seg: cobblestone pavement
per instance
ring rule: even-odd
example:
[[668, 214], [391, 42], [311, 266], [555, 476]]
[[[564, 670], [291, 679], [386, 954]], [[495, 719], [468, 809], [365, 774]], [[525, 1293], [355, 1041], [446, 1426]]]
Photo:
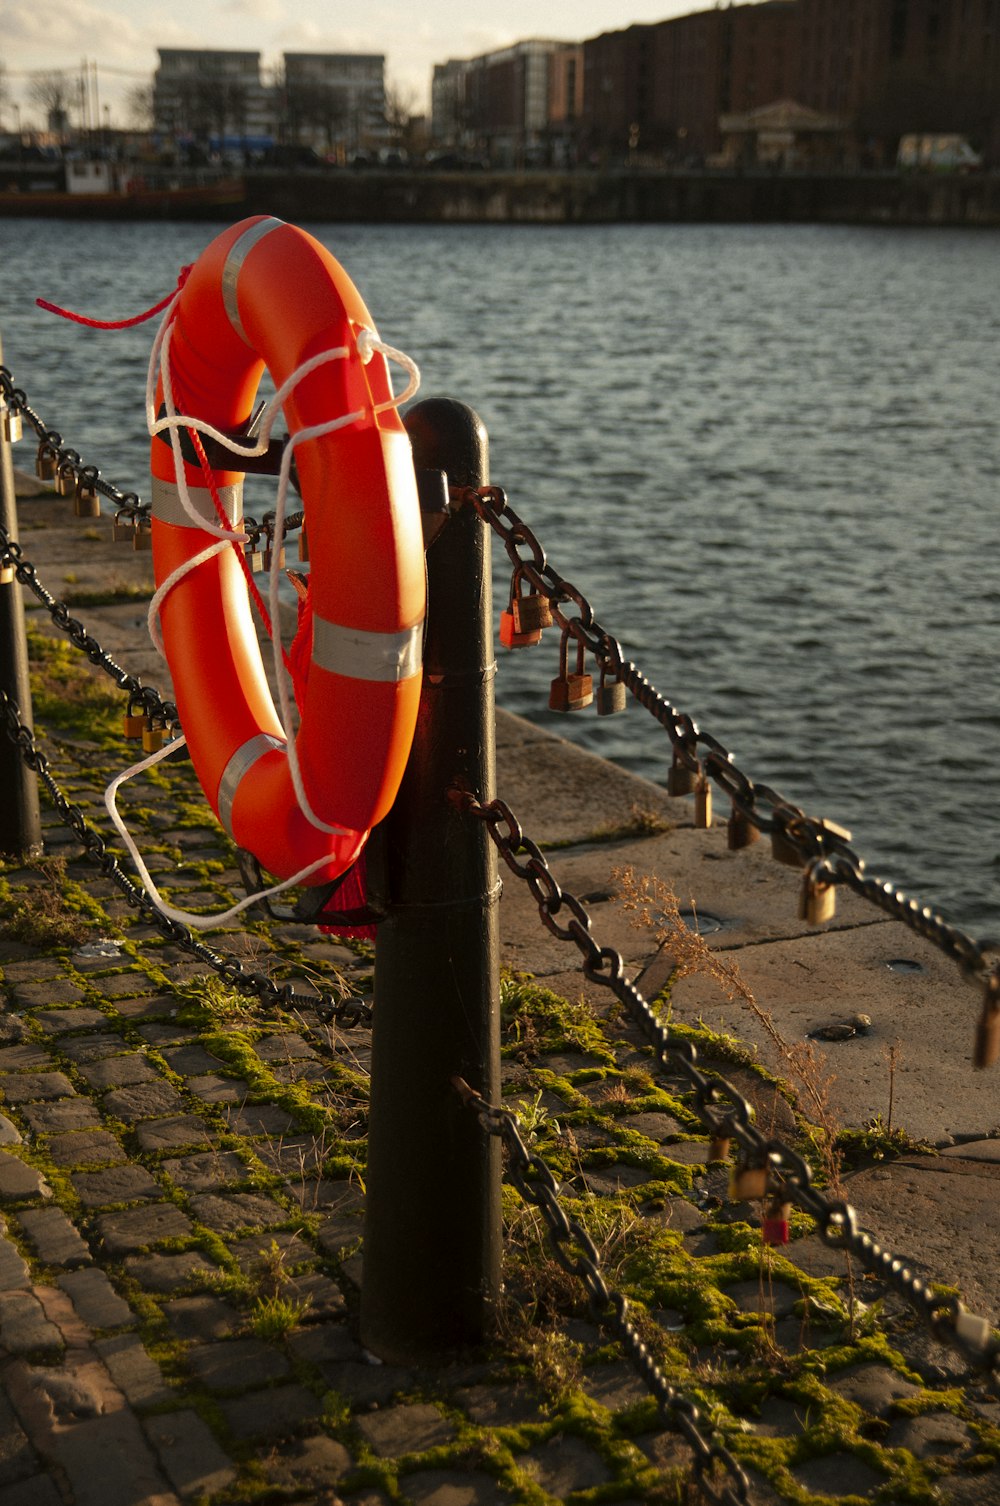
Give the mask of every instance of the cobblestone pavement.
[[[377, 1363], [358, 1341], [370, 1030], [329, 1027], [315, 1006], [288, 1012], [241, 999], [132, 909], [48, 810], [44, 865], [0, 870], [0, 1210], [0, 1506], [138, 1506], [265, 1501], [452, 1506], [685, 1500], [692, 1460], [621, 1357], [589, 1320], [582, 1294], [546, 1254], [533, 1213], [512, 1194], [506, 1201], [507, 1295], [496, 1345], [433, 1370]], [[758, 1206], [731, 1200], [728, 1169], [713, 1161], [682, 1081], [650, 1075], [648, 1050], [606, 997], [550, 952], [552, 940], [511, 895], [504, 926], [504, 1091], [595, 1239], [609, 1272], [639, 1305], [644, 1336], [678, 1390], [693, 1397], [748, 1470], [751, 1500], [999, 1501], [1000, 1414], [993, 1386], [927, 1337], [897, 1296], [832, 1253], [797, 1215], [787, 1253], [761, 1251]], [[657, 789], [578, 753], [573, 776], [565, 745], [533, 745], [522, 724], [501, 722], [501, 785], [547, 840], [562, 839], [564, 871], [582, 871], [612, 941], [657, 992], [667, 980], [654, 942], [611, 904], [612, 868], [657, 837], [675, 807]], [[183, 764], [124, 800], [156, 877], [173, 901], [211, 909], [239, 889], [233, 858]], [[279, 982], [372, 998], [372, 951], [294, 926], [252, 921], [211, 941]], [[94, 816], [113, 751], [108, 735], [72, 726], [40, 732], [60, 782]], [[802, 1142], [803, 1124], [774, 1082], [704, 1031], [698, 1037], [776, 1135]]]

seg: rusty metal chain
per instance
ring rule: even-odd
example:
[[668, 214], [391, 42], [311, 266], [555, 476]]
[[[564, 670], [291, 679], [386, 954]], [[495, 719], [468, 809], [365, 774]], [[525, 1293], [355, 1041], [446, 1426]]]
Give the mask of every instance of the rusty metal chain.
[[111, 677], [120, 689], [128, 693], [130, 710], [141, 707], [144, 714], [161, 719], [166, 726], [177, 722], [177, 708], [173, 702], [165, 699], [154, 687], [145, 685], [116, 662], [78, 618], [72, 616], [66, 603], [57, 601], [39, 580], [35, 565], [26, 558], [20, 545], [10, 537], [0, 522], [0, 559], [14, 566], [16, 579], [31, 591], [49, 613], [53, 621], [88, 659]]
[[103, 837], [88, 821], [83, 809], [69, 800], [52, 775], [46, 755], [39, 748], [33, 732], [26, 724], [15, 701], [0, 689], [0, 714], [6, 735], [17, 746], [27, 766], [38, 774], [61, 818], [78, 838], [88, 859], [121, 891], [129, 905], [138, 911], [167, 940], [179, 946], [218, 973], [234, 989], [268, 1007], [288, 1010], [314, 1010], [323, 1024], [333, 1024], [346, 1029], [360, 1024], [371, 1025], [372, 1007], [364, 1001], [351, 998], [338, 1000], [326, 995], [306, 995], [295, 992], [290, 984], [276, 984], [264, 974], [247, 968], [235, 958], [223, 956], [196, 938], [189, 928], [163, 914], [145, 890], [131, 880], [110, 851]]
[[[608, 1287], [593, 1240], [581, 1223], [565, 1211], [558, 1198], [559, 1187], [547, 1163], [524, 1145], [514, 1113], [491, 1105], [459, 1077], [451, 1081], [467, 1106], [475, 1110], [485, 1131], [502, 1139], [509, 1156], [508, 1178], [525, 1199], [539, 1209], [547, 1227], [553, 1254], [563, 1269], [586, 1286], [591, 1314], [619, 1343], [656, 1402], [663, 1425], [682, 1434], [693, 1453], [698, 1484], [706, 1498], [726, 1506], [745, 1506], [749, 1499], [749, 1483], [743, 1469], [718, 1436], [707, 1438], [699, 1425], [702, 1419], [697, 1405], [670, 1384], [648, 1350], [629, 1315], [629, 1303], [625, 1295]], [[708, 1473], [717, 1464], [729, 1475], [729, 1482], [713, 1482]]]
[[721, 1076], [708, 1076], [698, 1068], [697, 1050], [689, 1041], [673, 1041], [638, 988], [625, 977], [624, 962], [617, 949], [599, 946], [591, 932], [591, 919], [580, 899], [561, 888], [538, 845], [524, 836], [517, 818], [506, 803], [498, 799], [484, 804], [471, 794], [456, 792], [456, 798], [472, 816], [482, 821], [509, 870], [528, 885], [537, 903], [541, 920], [554, 937], [574, 943], [582, 955], [582, 971], [588, 979], [612, 990], [642, 1031], [661, 1070], [679, 1072], [691, 1085], [696, 1113], [714, 1140], [736, 1139], [747, 1165], [766, 1169], [768, 1194], [795, 1203], [815, 1220], [825, 1244], [856, 1256], [866, 1268], [877, 1273], [908, 1301], [939, 1340], [955, 1347], [976, 1366], [994, 1369], [1000, 1348], [987, 1320], [969, 1312], [956, 1295], [939, 1295], [900, 1258], [882, 1247], [868, 1232], [858, 1227], [854, 1209], [843, 1200], [830, 1200], [813, 1186], [811, 1168], [803, 1156], [776, 1138], [767, 1138], [754, 1126], [752, 1108], [738, 1090]]
[[754, 781], [737, 767], [728, 748], [658, 692], [633, 661], [626, 660], [619, 642], [596, 618], [589, 599], [550, 564], [536, 534], [513, 509], [501, 487], [456, 488], [456, 500], [470, 504], [502, 541], [515, 572], [549, 603], [554, 622], [594, 657], [601, 672], [622, 682], [637, 701], [659, 722], [670, 738], [674, 763], [694, 777], [707, 776], [728, 796], [734, 812], [759, 833], [767, 834], [807, 873], [811, 882], [823, 885], [843, 885], [922, 936], [956, 962], [967, 976], [986, 985], [985, 1013], [1000, 990], [1000, 962], [990, 962], [1000, 943], [990, 940], [976, 941], [937, 913], [879, 878], [867, 875], [864, 860], [849, 846], [849, 835], [828, 821], [810, 816], [767, 785]]

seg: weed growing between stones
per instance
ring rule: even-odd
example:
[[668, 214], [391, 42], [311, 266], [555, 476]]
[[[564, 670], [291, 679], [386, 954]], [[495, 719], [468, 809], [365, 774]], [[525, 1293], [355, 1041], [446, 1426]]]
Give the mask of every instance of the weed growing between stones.
[[87, 917], [67, 905], [67, 881], [65, 859], [54, 857], [40, 860], [37, 866], [44, 882], [15, 887], [6, 879], [0, 879], [0, 909], [3, 913], [5, 935], [8, 940], [45, 950], [55, 950], [77, 946], [87, 939], [91, 929]]

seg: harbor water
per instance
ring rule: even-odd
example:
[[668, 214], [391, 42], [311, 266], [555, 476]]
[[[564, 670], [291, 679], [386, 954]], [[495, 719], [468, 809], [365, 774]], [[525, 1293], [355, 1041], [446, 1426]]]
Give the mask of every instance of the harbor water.
[[[999, 232], [728, 225], [567, 227], [307, 225], [351, 271], [385, 339], [412, 354], [423, 371], [422, 395], [456, 396], [476, 408], [490, 432], [493, 478], [540, 537], [552, 564], [589, 596], [597, 616], [660, 691], [732, 750], [740, 767], [808, 810], [850, 827], [869, 868], [980, 936], [1000, 935], [1000, 712], [996, 668], [1000, 621], [997, 479], [1000, 448]], [[0, 221], [0, 323], [6, 363], [38, 412], [111, 481], [149, 496], [143, 384], [153, 325], [109, 334], [66, 323], [34, 307], [36, 295], [100, 318], [125, 317], [158, 301], [213, 234], [205, 225]], [[557, 669], [558, 637], [549, 633], [541, 647], [500, 656], [498, 702], [656, 781], [667, 777], [667, 736], [634, 705], [624, 717], [551, 716], [547, 688]], [[496, 595], [506, 597], [509, 574], [496, 548]], [[27, 440], [16, 463], [31, 468]]]

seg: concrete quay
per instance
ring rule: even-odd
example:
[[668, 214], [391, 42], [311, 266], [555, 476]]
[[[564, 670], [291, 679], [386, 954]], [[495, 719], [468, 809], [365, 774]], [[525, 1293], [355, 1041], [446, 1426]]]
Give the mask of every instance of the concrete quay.
[[[55, 815], [46, 810], [46, 853], [66, 866], [1, 869], [0, 988], [0, 1506], [135, 1506], [264, 1501], [452, 1506], [674, 1500], [692, 1456], [659, 1422], [620, 1356], [608, 1352], [582, 1310], [530, 1331], [567, 1364], [559, 1376], [519, 1337], [434, 1370], [374, 1364], [356, 1335], [365, 1182], [350, 1154], [363, 1132], [370, 1032], [324, 1027], [316, 1011], [220, 1013], [206, 969], [135, 914]], [[797, 920], [798, 875], [772, 861], [765, 843], [729, 854], [723, 829], [695, 830], [689, 803], [506, 713], [498, 719], [498, 791], [541, 845], [559, 884], [587, 901], [597, 942], [616, 947], [649, 999], [669, 992], [664, 1017], [678, 1026], [705, 1026], [702, 1064], [732, 1080], [778, 1137], [801, 1144], [794, 1103], [753, 1065], [789, 1078], [786, 1050], [819, 1028], [869, 1015], [867, 1032], [814, 1044], [826, 1074], [830, 1121], [857, 1130], [892, 1105], [893, 1124], [927, 1145], [844, 1172], [844, 1189], [863, 1226], [929, 1278], [958, 1287], [973, 1311], [998, 1319], [996, 1079], [970, 1067], [978, 995], [929, 944], [848, 895], [822, 930]], [[744, 1452], [752, 1499], [1000, 1501], [1000, 1411], [994, 1387], [910, 1321], [899, 1297], [804, 1230], [751, 1278], [760, 1205], [735, 1202], [674, 1077], [658, 1099], [640, 1034], [576, 968], [577, 952], [545, 931], [527, 888], [508, 875], [500, 911], [503, 966], [566, 1001], [567, 1040], [525, 1039], [530, 1014], [505, 1024], [504, 1097], [534, 1115], [540, 1151], [570, 1158], [565, 1193], [667, 1233], [686, 1277], [664, 1283], [656, 1314], [668, 1333], [671, 1383], [721, 1396], [757, 1451]], [[167, 678], [144, 657], [142, 595], [150, 558], [111, 544], [108, 524], [74, 521], [64, 500], [23, 504], [21, 539], [49, 590], [96, 600], [73, 610], [116, 660], [167, 691]], [[145, 786], [129, 807], [159, 880], [190, 908], [216, 908], [237, 883], [231, 852], [199, 802], [186, 766], [174, 765], [169, 787]], [[209, 940], [277, 980], [373, 993], [371, 955], [302, 927], [256, 923]], [[719, 964], [735, 963], [758, 1008], [731, 1001], [703, 968], [677, 979], [670, 949], [626, 907], [624, 870], [667, 885]], [[43, 724], [38, 730], [55, 776], [101, 829], [107, 739]], [[853, 1326], [809, 1303], [820, 1289], [865, 1303]], [[698, 1277], [726, 1317], [705, 1324]], [[739, 1347], [758, 1317], [770, 1347]], [[829, 1356], [803, 1379], [797, 1368], [805, 1351]], [[271, 1298], [297, 1316], [267, 1323]], [[54, 925], [64, 910], [78, 927], [72, 936]], [[114, 578], [120, 599], [95, 604]], [[40, 609], [31, 623], [61, 638]], [[81, 675], [105, 683], [78, 655]]]

